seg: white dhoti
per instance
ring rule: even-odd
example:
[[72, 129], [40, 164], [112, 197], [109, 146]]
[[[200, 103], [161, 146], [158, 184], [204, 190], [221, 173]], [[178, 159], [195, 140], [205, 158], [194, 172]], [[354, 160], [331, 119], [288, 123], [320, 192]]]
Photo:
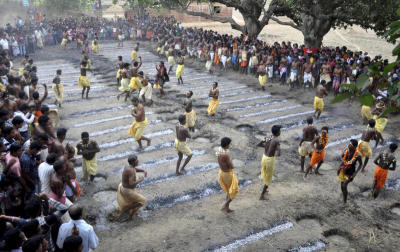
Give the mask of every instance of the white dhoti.
[[152, 87], [149, 83], [147, 86], [143, 86], [140, 91], [139, 97], [142, 97], [144, 94], [145, 99], [151, 100], [152, 98]]

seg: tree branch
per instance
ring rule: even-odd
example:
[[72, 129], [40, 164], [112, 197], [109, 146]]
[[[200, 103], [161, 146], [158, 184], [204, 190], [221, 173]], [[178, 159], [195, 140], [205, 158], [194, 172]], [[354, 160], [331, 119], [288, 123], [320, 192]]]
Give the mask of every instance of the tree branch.
[[272, 1], [269, 5], [268, 10], [263, 9], [263, 17], [261, 21], [260, 22], [261, 25], [263, 26], [267, 25], [274, 12], [277, 7], [279, 0], [272, 0]]
[[270, 19], [271, 19], [277, 23], [281, 25], [284, 25], [289, 26], [293, 28], [301, 31], [301, 27], [291, 22], [288, 22], [282, 21], [277, 18], [272, 16]]
[[230, 23], [231, 27], [236, 30], [238, 30], [242, 32], [244, 31], [244, 27], [240, 25], [231, 17], [227, 17], [225, 18], [219, 17], [205, 13], [201, 12], [191, 11], [185, 9], [181, 9], [181, 11], [189, 15], [202, 17], [215, 21], [223, 23]]

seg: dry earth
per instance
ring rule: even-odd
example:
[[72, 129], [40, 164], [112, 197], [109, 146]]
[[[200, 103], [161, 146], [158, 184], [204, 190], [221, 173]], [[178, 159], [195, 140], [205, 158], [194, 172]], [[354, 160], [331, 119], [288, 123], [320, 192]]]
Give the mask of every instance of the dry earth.
[[[86, 219], [95, 226], [100, 242], [99, 251], [199, 251], [219, 249], [224, 251], [236, 248], [240, 251], [298, 251], [397, 251], [400, 234], [400, 221], [399, 171], [389, 173], [389, 182], [381, 196], [375, 201], [368, 196], [373, 177], [374, 164], [370, 163], [365, 174], [360, 174], [349, 186], [350, 196], [348, 206], [342, 206], [339, 184], [336, 179], [336, 170], [339, 164], [339, 153], [351, 137], [358, 137], [364, 128], [361, 124], [359, 103], [330, 104], [331, 96], [326, 99], [326, 108], [321, 119], [314, 124], [319, 128], [327, 124], [330, 128], [330, 141], [326, 163], [322, 166], [323, 176], [313, 176], [305, 183], [300, 175], [297, 148], [305, 118], [312, 113], [313, 90], [297, 90], [290, 92], [285, 88], [270, 82], [265, 93], [260, 90], [256, 78], [231, 72], [222, 74], [217, 70], [212, 76], [204, 72], [204, 64], [187, 61], [184, 76], [185, 86], [177, 86], [174, 74], [167, 86], [168, 96], [162, 100], [158, 96], [158, 91], [154, 90], [154, 107], [145, 107], [150, 123], [144, 134], [153, 138], [152, 146], [140, 152], [126, 131], [132, 121], [129, 104], [116, 99], [117, 89], [115, 81], [117, 55], [122, 55], [126, 61], [133, 47], [133, 42], [126, 42], [124, 48], [117, 48], [115, 43], [100, 43], [100, 55], [91, 55], [95, 73], [89, 76], [92, 82], [91, 100], [81, 100], [77, 82], [80, 56], [73, 46], [66, 51], [56, 47], [49, 48], [34, 55], [40, 80], [49, 83], [58, 67], [65, 69], [62, 79], [65, 86], [66, 101], [60, 113], [63, 126], [68, 128], [68, 141], [76, 144], [82, 131], [88, 131], [100, 145], [102, 150], [98, 156], [99, 170], [108, 172], [110, 176], [106, 182], [97, 178], [94, 185], [83, 186], [84, 194], [78, 201], [86, 206]], [[126, 162], [128, 154], [137, 153], [140, 165], [148, 171], [148, 176], [138, 191], [148, 199], [147, 204], [131, 222], [119, 217], [116, 208], [116, 190], [121, 178], [121, 169]], [[178, 115], [183, 113], [182, 100], [186, 90], [194, 90], [194, 108], [198, 115], [196, 132], [188, 144], [195, 154], [188, 167], [188, 175], [179, 177], [174, 176], [177, 155], [172, 145]], [[227, 216], [219, 210], [225, 197], [218, 184], [215, 151], [222, 136], [232, 137], [233, 143], [231, 153], [241, 188], [238, 196], [231, 205], [235, 212]], [[282, 156], [278, 158], [268, 201], [260, 202], [258, 198], [262, 185], [259, 178], [262, 149], [255, 148], [256, 143], [268, 133], [271, 126], [278, 123], [284, 126], [281, 138]], [[208, 101], [207, 94], [212, 81], [219, 81], [221, 93], [221, 105], [215, 118], [208, 117], [206, 111]], [[153, 54], [151, 45], [143, 43], [139, 53], [144, 59], [142, 70], [152, 79], [155, 73], [154, 66], [159, 59]], [[392, 116], [383, 135], [389, 142], [399, 138], [399, 116]], [[79, 177], [81, 169], [78, 165], [76, 169]], [[51, 92], [49, 103], [54, 99]]]

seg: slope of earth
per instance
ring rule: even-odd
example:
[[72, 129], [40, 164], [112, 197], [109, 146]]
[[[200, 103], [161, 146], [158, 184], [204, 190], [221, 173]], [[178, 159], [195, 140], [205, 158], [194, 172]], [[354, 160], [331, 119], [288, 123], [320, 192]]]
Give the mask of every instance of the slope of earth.
[[[108, 172], [109, 180], [96, 179], [94, 184], [82, 186], [85, 194], [78, 201], [86, 207], [86, 219], [95, 226], [100, 242], [99, 251], [201, 251], [205, 250], [278, 251], [301, 251], [301, 249], [335, 251], [395, 251], [400, 234], [399, 213], [400, 197], [398, 193], [400, 172], [389, 172], [389, 182], [381, 197], [374, 201], [368, 196], [372, 181], [374, 166], [371, 162], [367, 167], [367, 172], [358, 176], [349, 186], [350, 198], [347, 206], [342, 205], [339, 184], [336, 179], [336, 170], [339, 164], [338, 156], [351, 137], [359, 138], [364, 127], [360, 122], [360, 107], [356, 102], [333, 105], [326, 101], [326, 109], [321, 119], [314, 123], [318, 129], [326, 125], [330, 127], [328, 147], [326, 161], [322, 167], [323, 176], [311, 175], [308, 181], [303, 181], [299, 168], [297, 149], [305, 118], [313, 113], [312, 103], [314, 92], [310, 90], [290, 90], [270, 82], [266, 92], [261, 91], [254, 77], [240, 75], [234, 72], [207, 74], [204, 70], [204, 64], [188, 61], [183, 75], [184, 85], [177, 85], [175, 74], [171, 73], [171, 82], [167, 83], [167, 97], [160, 99], [157, 90], [153, 90], [154, 105], [145, 109], [150, 122], [143, 135], [153, 138], [152, 145], [139, 152], [136, 144], [126, 132], [133, 119], [130, 115], [131, 105], [115, 98], [118, 92], [116, 84], [117, 56], [122, 55], [127, 62], [134, 43], [126, 42], [123, 48], [118, 48], [116, 43], [101, 43], [99, 55], [91, 55], [94, 71], [89, 77], [93, 85], [89, 100], [82, 100], [77, 85], [80, 55], [76, 50], [71, 48], [65, 51], [55, 47], [39, 52], [35, 57], [40, 82], [50, 83], [57, 67], [64, 70], [62, 81], [65, 85], [66, 99], [63, 108], [59, 109], [63, 126], [68, 128], [67, 140], [76, 145], [82, 131], [88, 131], [93, 139], [99, 143], [102, 151], [98, 154], [99, 170]], [[147, 205], [129, 222], [117, 214], [116, 191], [121, 178], [121, 170], [130, 154], [138, 154], [140, 166], [148, 171], [148, 176], [137, 190], [147, 198]], [[174, 175], [177, 156], [172, 144], [175, 137], [174, 129], [179, 115], [183, 113], [182, 101], [187, 90], [194, 90], [194, 107], [198, 116], [196, 131], [188, 144], [195, 154], [187, 168], [188, 174], [178, 177]], [[228, 216], [219, 210], [225, 197], [220, 188], [217, 181], [218, 168], [215, 152], [223, 135], [233, 138], [231, 153], [236, 174], [240, 182], [240, 193], [230, 206], [236, 211]], [[263, 183], [259, 179], [262, 150], [254, 147], [266, 135], [273, 124], [283, 124], [281, 139], [282, 156], [278, 158], [268, 201], [257, 200]], [[150, 44], [142, 43], [139, 54], [143, 59], [142, 69], [152, 80], [155, 74], [155, 65], [160, 59], [152, 53], [154, 49]], [[221, 95], [221, 102], [216, 117], [207, 117], [208, 92], [213, 81], [218, 81]], [[398, 138], [398, 117], [391, 117], [383, 135], [388, 143]], [[79, 177], [82, 169], [77, 165], [76, 169]], [[55, 98], [51, 91], [49, 103]]]

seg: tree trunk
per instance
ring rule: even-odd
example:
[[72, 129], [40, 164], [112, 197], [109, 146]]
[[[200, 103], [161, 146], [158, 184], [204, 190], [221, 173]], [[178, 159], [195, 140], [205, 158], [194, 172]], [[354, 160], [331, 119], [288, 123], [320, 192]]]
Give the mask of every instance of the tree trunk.
[[138, 2], [138, 8], [137, 13], [138, 11], [138, 16], [142, 17], [143, 15], [144, 17], [144, 10], [145, 12], [144, 8], [144, 4], [142, 0], [141, 2], [140, 0]]
[[242, 33], [246, 34], [246, 33], [250, 36], [254, 38], [258, 36], [261, 31], [263, 27], [261, 27], [260, 22], [253, 16], [249, 15], [247, 16], [243, 15], [243, 16], [245, 23], [244, 27], [243, 28]]
[[318, 17], [318, 12], [315, 12], [317, 15], [313, 16], [305, 14], [301, 14], [302, 21], [303, 23], [302, 27], [302, 31], [304, 38], [304, 43], [306, 47], [311, 48], [319, 48], [321, 47], [324, 36], [328, 33], [332, 26], [332, 21], [324, 16], [319, 16]]

